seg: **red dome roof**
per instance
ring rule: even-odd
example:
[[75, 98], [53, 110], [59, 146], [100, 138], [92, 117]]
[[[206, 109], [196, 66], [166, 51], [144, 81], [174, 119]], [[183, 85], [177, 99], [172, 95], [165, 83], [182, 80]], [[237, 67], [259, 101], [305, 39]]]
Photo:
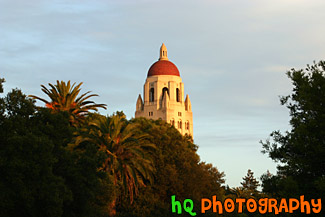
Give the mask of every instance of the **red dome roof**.
[[156, 62], [150, 67], [147, 77], [151, 76], [160, 75], [169, 75], [180, 76], [180, 74], [176, 66], [171, 62], [167, 60], [160, 60]]

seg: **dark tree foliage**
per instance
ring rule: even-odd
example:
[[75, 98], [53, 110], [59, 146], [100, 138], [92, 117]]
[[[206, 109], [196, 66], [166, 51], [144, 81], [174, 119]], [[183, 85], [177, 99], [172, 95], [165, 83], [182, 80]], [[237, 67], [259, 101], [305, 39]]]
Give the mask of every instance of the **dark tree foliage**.
[[83, 147], [84, 142], [89, 142], [105, 156], [105, 162], [97, 169], [108, 174], [113, 179], [116, 196], [110, 205], [111, 216], [114, 216], [116, 212], [115, 207], [116, 202], [122, 197], [126, 197], [129, 198], [128, 204], [133, 202], [133, 200], [137, 195], [139, 187], [152, 182], [153, 178], [152, 176], [154, 171], [152, 157], [152, 151], [155, 150], [155, 146], [149, 140], [145, 133], [139, 133], [139, 124], [131, 123], [126, 118], [123, 112], [115, 112], [117, 113], [106, 117], [95, 113], [89, 114], [84, 123], [84, 126], [77, 131], [76, 132], [75, 142], [68, 147], [70, 147], [76, 150]]
[[3, 84], [5, 81], [5, 79], [1, 78], [0, 79], [0, 93], [3, 93], [4, 89], [3, 91]]
[[256, 192], [259, 185], [260, 187], [260, 184], [259, 183], [254, 176], [254, 174], [249, 168], [246, 176], [241, 179], [243, 179], [243, 183], [242, 181], [241, 184], [244, 190], [247, 190], [252, 192]]
[[322, 198], [325, 194], [325, 62], [321, 61], [312, 65], [308, 65], [305, 70], [298, 70], [292, 69], [286, 73], [292, 81], [294, 87], [292, 94], [281, 98], [281, 104], [286, 106], [289, 110], [291, 119], [290, 124], [292, 128], [289, 132], [281, 133], [275, 130], [271, 135], [273, 141], [267, 140], [266, 142], [262, 142], [263, 146], [263, 152], [268, 154], [270, 158], [279, 163], [277, 175], [265, 174], [262, 178], [263, 183], [262, 186], [264, 191], [282, 197], [297, 197], [304, 194], [307, 198]]
[[83, 151], [77, 152], [70, 152], [66, 147], [71, 140], [73, 130], [69, 123], [69, 115], [65, 113], [52, 113], [47, 109], [37, 110], [32, 100], [28, 98], [19, 90], [13, 90], [4, 98], [0, 98], [0, 171], [1, 175], [0, 182], [0, 216], [51, 216], [55, 217], [64, 216], [104, 216], [107, 211], [107, 205], [110, 199], [110, 190], [111, 186], [105, 174], [97, 172], [97, 168], [102, 162], [101, 156], [93, 146], [85, 147]]
[[[139, 124], [139, 134], [147, 133], [149, 136], [150, 141], [157, 146], [154, 156], [154, 165], [155, 167], [154, 182], [151, 186], [148, 182], [147, 186], [139, 189], [139, 194], [132, 205], [129, 205], [126, 200], [122, 198], [117, 207], [117, 216], [158, 216], [175, 216], [171, 211], [171, 196], [176, 194], [176, 199], [180, 201], [184, 201], [184, 199], [191, 198], [194, 203], [194, 207], [198, 217], [200, 214], [200, 202], [201, 198], [216, 195], [219, 199], [223, 199], [223, 189], [221, 186], [224, 182], [224, 173], [220, 172], [213, 166], [200, 161], [197, 151], [197, 146], [193, 143], [191, 138], [182, 136], [174, 127], [161, 120], [154, 121], [143, 118], [139, 118], [131, 121]], [[183, 211], [183, 214], [178, 216], [188, 216], [189, 214]], [[204, 214], [204, 216], [209, 216], [209, 214]]]

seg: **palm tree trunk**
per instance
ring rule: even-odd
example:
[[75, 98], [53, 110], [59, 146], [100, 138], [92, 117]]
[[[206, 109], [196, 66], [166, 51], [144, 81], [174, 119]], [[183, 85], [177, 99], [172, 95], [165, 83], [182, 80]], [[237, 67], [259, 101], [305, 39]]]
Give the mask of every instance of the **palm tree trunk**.
[[116, 199], [117, 201], [116, 197], [109, 205], [109, 216], [113, 217], [114, 216], [116, 215]]

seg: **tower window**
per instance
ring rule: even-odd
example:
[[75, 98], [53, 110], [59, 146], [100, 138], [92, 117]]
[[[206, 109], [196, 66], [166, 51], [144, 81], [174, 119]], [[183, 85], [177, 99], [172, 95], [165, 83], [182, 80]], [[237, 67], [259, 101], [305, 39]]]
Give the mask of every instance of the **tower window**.
[[154, 100], [154, 88], [150, 88], [149, 95], [149, 102], [153, 102]]
[[173, 118], [170, 122], [172, 126], [175, 126], [175, 122]]
[[182, 129], [182, 121], [180, 119], [178, 122], [178, 128], [181, 129]]
[[179, 89], [180, 88], [176, 88], [176, 101], [179, 102], [180, 102]]
[[153, 112], [149, 112], [149, 116], [153, 116]]
[[182, 113], [180, 112], [178, 112], [178, 116], [182, 116]]
[[188, 120], [185, 124], [185, 129], [188, 130], [190, 129], [190, 125]]
[[164, 87], [162, 90], [162, 100], [164, 97], [166, 91], [169, 96], [169, 91], [167, 87]]

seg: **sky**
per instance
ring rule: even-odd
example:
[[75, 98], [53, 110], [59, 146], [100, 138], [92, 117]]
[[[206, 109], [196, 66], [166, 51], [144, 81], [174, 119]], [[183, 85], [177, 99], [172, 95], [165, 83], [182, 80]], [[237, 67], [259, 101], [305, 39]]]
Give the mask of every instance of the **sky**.
[[101, 114], [108, 115], [121, 110], [130, 118], [134, 117], [137, 96], [143, 93], [143, 87], [149, 67], [159, 58], [159, 48], [163, 42], [167, 46], [169, 60], [178, 66], [184, 85], [185, 94], [189, 94], [192, 105], [194, 123], [194, 141], [199, 147], [198, 152], [202, 161], [211, 163], [226, 174], [226, 183], [231, 187], [239, 186], [248, 169], [252, 170], [257, 179], [268, 170], [272, 173], [276, 173], [276, 163], [261, 153], [262, 147], [260, 140], [265, 141], [273, 130], [290, 130], [288, 109], [280, 105], [279, 97], [290, 94], [293, 86], [285, 73], [292, 68], [302, 69], [314, 61], [325, 60], [325, 1], [321, 0], [151, 0], [64, 0], [0, 0], [0, 77], [7, 79], [4, 87], [7, 92], [16, 87], [22, 89], [24, 93], [47, 97], [41, 91], [40, 84], [54, 83], [58, 80], [77, 82], [83, 82], [82, 91], [90, 90], [100, 96], [93, 99], [97, 103], [104, 103], [108, 105], [108, 110], [100, 110]]

